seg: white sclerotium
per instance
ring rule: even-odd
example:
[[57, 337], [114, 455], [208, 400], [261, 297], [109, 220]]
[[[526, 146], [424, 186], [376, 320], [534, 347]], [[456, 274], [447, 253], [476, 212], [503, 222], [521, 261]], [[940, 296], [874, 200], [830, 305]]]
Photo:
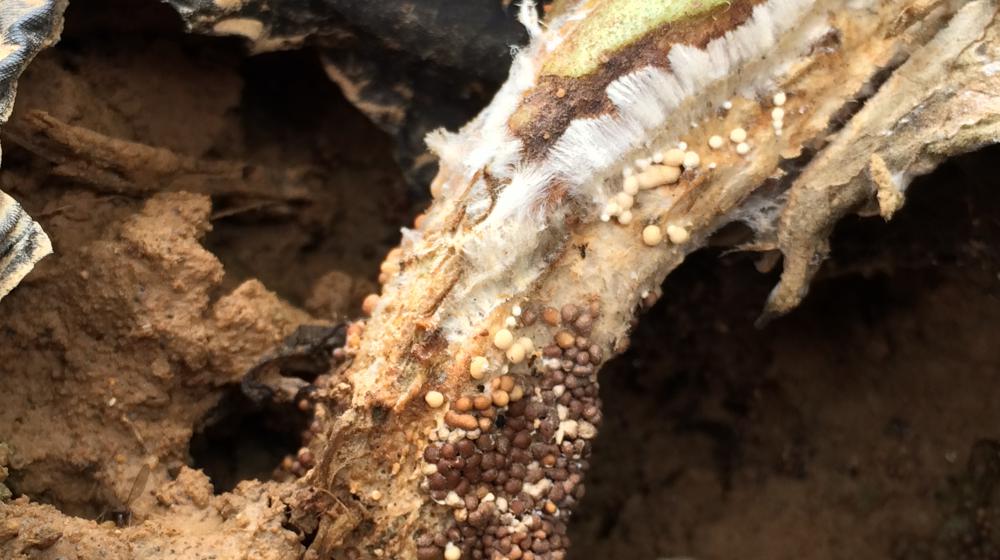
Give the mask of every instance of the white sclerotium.
[[615, 196], [615, 200], [618, 206], [622, 210], [629, 210], [633, 207], [634, 203], [634, 199], [632, 195], [626, 192], [620, 192]]
[[489, 367], [489, 360], [483, 356], [474, 356], [470, 362], [470, 377], [477, 380], [482, 379]]
[[494, 345], [501, 350], [507, 350], [513, 345], [514, 341], [513, 334], [508, 329], [504, 328], [496, 332], [494, 336]]
[[775, 93], [772, 99], [773, 104], [777, 107], [781, 107], [787, 102], [787, 96], [784, 92], [780, 91]]
[[685, 169], [696, 169], [700, 164], [700, 158], [699, 154], [693, 151], [688, 151], [684, 153], [682, 164]]
[[718, 135], [712, 135], [707, 142], [710, 148], [714, 150], [718, 150], [724, 145], [724, 141], [722, 137]]
[[730, 141], [736, 144], [745, 142], [748, 136], [746, 130], [740, 127], [738, 127], [731, 130], [729, 136]]
[[632, 173], [624, 178], [623, 185], [623, 191], [633, 196], [638, 193], [639, 189], [639, 184], [637, 176]]
[[679, 148], [675, 148], [667, 151], [663, 156], [662, 163], [669, 166], [678, 167], [682, 165], [685, 157], [685, 152]]
[[518, 343], [513, 343], [507, 351], [506, 354], [507, 359], [512, 363], [516, 364], [521, 363], [524, 359], [526, 355], [526, 350]]
[[658, 244], [662, 241], [662, 233], [660, 228], [656, 225], [647, 225], [642, 232], [642, 239], [645, 245], [652, 247]]
[[425, 396], [425, 400], [428, 405], [432, 408], [438, 408], [443, 405], [445, 400], [443, 394], [437, 391], [431, 391], [427, 392]]
[[640, 189], [650, 189], [669, 184], [677, 183], [681, 173], [680, 168], [673, 166], [663, 165], [652, 167], [637, 177]]
[[688, 230], [684, 227], [676, 224], [672, 224], [667, 226], [666, 230], [667, 236], [671, 243], [676, 244], [682, 244], [688, 241], [690, 237]]
[[736, 147], [736, 152], [740, 155], [747, 155], [750, 151], [750, 147], [748, 143], [744, 142], [739, 142]]

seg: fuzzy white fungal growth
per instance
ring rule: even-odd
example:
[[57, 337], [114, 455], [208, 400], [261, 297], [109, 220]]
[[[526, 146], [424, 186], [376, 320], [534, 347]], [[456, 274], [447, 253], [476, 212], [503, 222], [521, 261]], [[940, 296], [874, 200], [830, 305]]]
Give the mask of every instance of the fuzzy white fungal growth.
[[[532, 3], [525, 2], [519, 12], [532, 41], [516, 55], [509, 78], [485, 110], [457, 134], [438, 131], [427, 136], [428, 147], [441, 158], [440, 167], [451, 171], [449, 180], [434, 188], [446, 200], [465, 192], [464, 207], [475, 226], [457, 242], [468, 265], [462, 279], [449, 292], [447, 300], [475, 308], [464, 314], [450, 314], [440, 326], [450, 340], [458, 340], [493, 311], [493, 305], [517, 287], [530, 285], [545, 268], [537, 257], [544, 239], [556, 236], [568, 212], [583, 208], [583, 219], [626, 222], [632, 220], [631, 209], [610, 207], [608, 177], [622, 173], [621, 192], [634, 196], [639, 190], [677, 182], [681, 167], [694, 161], [685, 154], [675, 165], [655, 165], [648, 147], [666, 145], [733, 96], [752, 98], [769, 86], [777, 75], [827, 31], [830, 8], [841, 4], [833, 0], [767, 0], [755, 6], [747, 20], [701, 48], [683, 44], [673, 44], [666, 58], [670, 69], [647, 66], [613, 80], [605, 89], [611, 108], [598, 116], [572, 120], [547, 149], [527, 160], [523, 142], [512, 132], [511, 119], [529, 89], [538, 84], [543, 54], [563, 42], [567, 28], [582, 16], [584, 8], [572, 10], [541, 27]], [[399, 274], [393, 282], [407, 282], [406, 274]], [[630, 161], [640, 170], [631, 175]], [[494, 181], [488, 186], [484, 172]]]

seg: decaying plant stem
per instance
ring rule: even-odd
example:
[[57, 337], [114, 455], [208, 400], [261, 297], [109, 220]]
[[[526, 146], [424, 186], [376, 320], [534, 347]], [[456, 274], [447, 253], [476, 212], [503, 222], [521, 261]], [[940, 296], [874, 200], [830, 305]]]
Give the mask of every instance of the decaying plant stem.
[[[354, 358], [326, 389], [328, 429], [315, 448], [320, 459], [295, 507], [319, 526], [310, 554], [326, 558], [565, 558], [566, 520], [581, 495], [591, 440], [601, 419], [596, 374], [602, 363], [625, 348], [635, 311], [654, 301], [664, 277], [724, 224], [741, 220], [757, 233], [753, 246], [780, 249], [788, 260], [782, 284], [770, 301], [769, 312], [784, 312], [801, 297], [833, 220], [878, 199], [886, 216], [899, 205], [908, 179], [929, 169], [943, 157], [996, 141], [996, 47], [996, 2], [874, 2], [808, 1], [642, 3], [625, 0], [592, 1], [568, 6], [543, 28], [524, 12], [533, 43], [516, 58], [510, 78], [487, 110], [456, 135], [436, 134], [429, 141], [441, 158], [441, 171], [432, 188], [436, 200], [383, 265], [385, 285], [369, 321], [355, 324], [348, 344]], [[880, 77], [910, 58], [833, 140], [830, 135]], [[925, 119], [958, 117], [942, 128]]]
[[[157, 491], [156, 531], [95, 532], [91, 521], [75, 519], [58, 533], [44, 523], [53, 515], [39, 504], [14, 503], [21, 521], [0, 524], [0, 544], [11, 550], [41, 550], [60, 556], [82, 538], [98, 538], [111, 556], [162, 553], [181, 541], [187, 550], [231, 550], [283, 559], [301, 547], [285, 521], [314, 536], [307, 558], [564, 558], [569, 547], [565, 522], [582, 495], [590, 446], [601, 417], [596, 371], [612, 356], [625, 350], [636, 312], [656, 301], [663, 278], [728, 222], [745, 222], [756, 234], [745, 246], [784, 254], [784, 276], [767, 305], [766, 317], [786, 311], [799, 302], [821, 258], [832, 223], [849, 212], [878, 212], [887, 218], [901, 205], [907, 182], [947, 157], [998, 140], [1000, 44], [996, 2], [981, 0], [650, 2], [635, 0], [561, 1], [544, 28], [524, 11], [532, 42], [516, 59], [511, 78], [486, 112], [457, 134], [435, 134], [430, 140], [442, 161], [432, 204], [383, 264], [384, 292], [366, 302], [372, 317], [348, 328], [348, 365], [328, 377], [316, 393], [324, 434], [311, 442], [317, 465], [300, 483], [252, 483], [215, 498], [206, 477], [189, 468]], [[92, 171], [117, 189], [181, 186], [170, 181], [189, 172], [205, 173], [227, 192], [242, 180], [239, 165], [213, 166], [135, 144], [116, 144], [77, 128], [39, 117], [23, 144], [43, 152], [67, 174], [84, 179]], [[114, 158], [117, 148], [135, 150], [166, 164], [143, 176]], [[178, 533], [173, 521], [193, 516], [225, 529], [214, 541], [199, 524]]]

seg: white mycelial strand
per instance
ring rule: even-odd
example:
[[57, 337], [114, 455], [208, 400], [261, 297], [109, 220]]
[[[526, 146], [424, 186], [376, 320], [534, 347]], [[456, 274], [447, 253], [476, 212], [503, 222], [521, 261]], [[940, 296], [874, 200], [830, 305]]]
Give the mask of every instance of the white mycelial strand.
[[531, 38], [534, 39], [541, 36], [543, 32], [539, 22], [538, 15], [534, 0], [521, 0], [518, 16], [518, 20], [525, 28]]
[[[690, 121], [700, 119], [712, 101], [735, 93], [747, 97], [768, 86], [768, 82], [828, 29], [827, 11], [816, 4], [833, 4], [833, 0], [769, 0], [754, 7], [750, 20], [700, 49], [689, 45], [674, 45], [668, 54], [670, 71], [656, 67], [642, 68], [615, 80], [605, 89], [614, 109], [598, 117], [573, 120], [547, 153], [530, 162], [524, 162], [523, 143], [512, 135], [507, 124], [528, 89], [535, 86], [545, 46], [560, 38], [566, 22], [586, 15], [580, 7], [542, 28], [529, 13], [525, 15], [533, 41], [516, 55], [509, 78], [489, 106], [457, 134], [435, 133], [428, 138], [430, 148], [442, 158], [441, 166], [469, 179], [484, 169], [501, 181], [502, 189], [487, 219], [468, 232], [462, 232], [464, 253], [474, 267], [449, 295], [449, 300], [474, 302], [462, 319], [441, 324], [449, 337], [459, 337], [488, 315], [494, 305], [513, 289], [530, 284], [544, 268], [533, 255], [540, 250], [539, 233], [561, 220], [567, 207], [541, 207], [549, 188], [557, 183], [567, 190], [570, 197], [582, 202], [603, 204], [607, 197], [604, 177], [621, 169], [622, 161], [648, 157], [648, 147], [680, 134]], [[481, 185], [470, 193], [469, 208], [491, 193]], [[467, 188], [456, 179], [444, 195]], [[407, 281], [402, 274], [396, 281]]]

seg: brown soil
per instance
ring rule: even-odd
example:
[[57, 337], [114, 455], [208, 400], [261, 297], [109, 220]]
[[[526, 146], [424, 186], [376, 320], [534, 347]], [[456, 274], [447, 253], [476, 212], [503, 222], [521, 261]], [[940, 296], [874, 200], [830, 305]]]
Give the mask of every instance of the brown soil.
[[[275, 193], [293, 185], [304, 196], [264, 198], [229, 181], [191, 173], [133, 191], [65, 158], [94, 146], [65, 144], [58, 158], [21, 137], [5, 136], [1, 183], [49, 232], [56, 250], [0, 306], [0, 475], [5, 464], [16, 500], [0, 507], [0, 557], [197, 557], [209, 550], [236, 557], [287, 558], [300, 554], [299, 537], [281, 525], [276, 497], [289, 487], [263, 483], [285, 455], [298, 449], [309, 418], [294, 407], [259, 409], [239, 396], [239, 379], [264, 355], [301, 324], [328, 324], [354, 314], [378, 276], [378, 263], [424, 202], [405, 187], [386, 138], [344, 100], [309, 50], [247, 58], [236, 41], [186, 36], [168, 8], [152, 3], [123, 22], [124, 5], [73, 3], [62, 43], [39, 56], [22, 79], [10, 130], [23, 132], [40, 110], [62, 123], [202, 161], [229, 160]], [[663, 300], [641, 320], [630, 351], [602, 373], [605, 416], [585, 500], [573, 524], [574, 558], [831, 559], [1000, 559], [1000, 276], [1000, 182], [993, 172], [994, 149], [951, 162], [913, 187], [911, 200], [891, 224], [852, 218], [836, 231], [833, 255], [803, 308], [759, 331], [751, 326], [777, 276], [755, 271], [751, 256], [699, 252], [666, 282]], [[124, 501], [143, 464], [153, 473], [132, 508], [141, 524], [122, 530], [94, 521]], [[120, 152], [114, 177], [129, 177], [130, 152]]]

